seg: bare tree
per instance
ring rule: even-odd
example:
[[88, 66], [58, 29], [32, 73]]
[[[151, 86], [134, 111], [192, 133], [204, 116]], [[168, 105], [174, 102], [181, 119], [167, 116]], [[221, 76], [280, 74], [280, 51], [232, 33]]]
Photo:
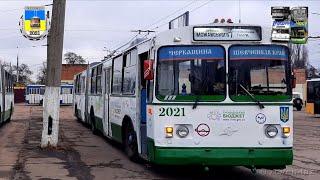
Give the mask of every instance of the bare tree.
[[19, 75], [19, 83], [22, 83], [27, 84], [31, 82], [32, 82], [31, 78], [30, 78], [33, 73], [30, 69], [28, 65], [23, 63], [24, 64], [20, 64], [18, 67], [15, 65], [12, 66], [12, 71], [13, 77], [16, 82], [17, 78], [17, 71]]
[[42, 66], [40, 67], [40, 71], [38, 72], [37, 79], [37, 83], [40, 84], [45, 84], [46, 82], [46, 78], [47, 66], [46, 62], [43, 62]]
[[289, 44], [290, 53], [291, 57], [291, 61], [292, 61], [293, 68], [306, 68], [308, 63], [308, 50], [306, 46], [305, 45], [295, 44]]
[[4, 62], [2, 64], [5, 70], [12, 73], [14, 83], [15, 82], [17, 81], [17, 71], [19, 74], [19, 83], [21, 83], [28, 84], [32, 82], [31, 77], [31, 76], [33, 73], [28, 65], [23, 63], [18, 66], [20, 67], [18, 67], [15, 65], [12, 66], [10, 63]]
[[65, 60], [67, 64], [82, 64], [86, 63], [85, 59], [81, 56], [76, 54], [77, 53], [70, 52], [68, 52], [64, 54], [64, 60]]

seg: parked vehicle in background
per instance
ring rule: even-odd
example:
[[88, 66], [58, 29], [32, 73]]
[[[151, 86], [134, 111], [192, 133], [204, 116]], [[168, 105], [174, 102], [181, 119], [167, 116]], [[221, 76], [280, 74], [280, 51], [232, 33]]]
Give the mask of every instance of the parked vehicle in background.
[[1, 92], [0, 103], [0, 125], [11, 120], [12, 112], [13, 114], [14, 101], [13, 84], [13, 80], [12, 75], [10, 72], [6, 71], [2, 65], [0, 65], [0, 88]]
[[73, 85], [71, 84], [63, 84], [61, 85], [60, 98], [60, 104], [63, 105], [72, 105], [73, 101]]
[[[27, 85], [26, 89], [26, 93], [25, 100], [27, 104], [36, 105], [42, 105], [45, 91], [45, 85], [33, 84], [35, 85]], [[73, 85], [71, 84], [63, 84], [61, 85], [60, 94], [60, 104], [63, 105], [72, 105], [73, 101]]]
[[296, 111], [301, 111], [301, 110], [303, 106], [302, 93], [297, 92], [293, 92], [293, 97], [292, 95], [293, 99], [293, 107], [294, 107], [298, 110]]
[[45, 85], [42, 85], [36, 84], [34, 85], [27, 85], [26, 90], [26, 95], [25, 99], [27, 104], [43, 104], [43, 98], [45, 90]]
[[320, 78], [315, 78], [307, 80], [307, 87], [306, 108], [306, 112], [312, 114], [320, 114]]

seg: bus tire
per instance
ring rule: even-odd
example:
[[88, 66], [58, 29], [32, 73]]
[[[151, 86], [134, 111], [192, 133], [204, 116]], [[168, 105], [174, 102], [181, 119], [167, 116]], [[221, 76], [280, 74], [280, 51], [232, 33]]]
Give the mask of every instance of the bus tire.
[[95, 116], [93, 111], [91, 108], [90, 115], [90, 120], [91, 126], [91, 130], [94, 135], [97, 135], [98, 134], [96, 126]]
[[10, 122], [11, 120], [12, 115], [13, 111], [13, 107], [12, 102], [10, 108], [10, 113], [7, 121]]
[[132, 125], [130, 122], [128, 122], [124, 124], [123, 142], [126, 155], [128, 156], [131, 161], [137, 162], [139, 158], [138, 154], [138, 150], [137, 139], [136, 134]]
[[78, 114], [77, 104], [76, 106], [75, 104], [74, 115], [76, 117], [77, 121], [81, 122], [79, 121], [81, 120]]

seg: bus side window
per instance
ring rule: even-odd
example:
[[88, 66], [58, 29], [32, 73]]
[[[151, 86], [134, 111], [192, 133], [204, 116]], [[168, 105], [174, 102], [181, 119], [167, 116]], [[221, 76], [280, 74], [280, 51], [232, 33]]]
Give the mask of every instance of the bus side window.
[[112, 75], [113, 73], [112, 79], [113, 77], [112, 84], [112, 94], [121, 94], [122, 90], [122, 73], [123, 69], [122, 67], [123, 61], [122, 56], [116, 57], [118, 58], [113, 59], [113, 66]]
[[96, 92], [97, 94], [101, 94], [102, 92], [102, 88], [101, 84], [102, 80], [101, 82], [102, 70], [102, 64], [97, 67], [96, 84]]
[[85, 79], [86, 81], [85, 77], [82, 76], [81, 78], [80, 85], [81, 91], [80, 89], [81, 93], [85, 93]]
[[92, 69], [91, 78], [91, 94], [95, 94], [96, 92], [96, 68], [94, 68]]
[[128, 94], [133, 95], [135, 94], [136, 82], [136, 66], [137, 50], [134, 49], [129, 53], [124, 56], [125, 57], [124, 61], [125, 61], [123, 80], [123, 94]]

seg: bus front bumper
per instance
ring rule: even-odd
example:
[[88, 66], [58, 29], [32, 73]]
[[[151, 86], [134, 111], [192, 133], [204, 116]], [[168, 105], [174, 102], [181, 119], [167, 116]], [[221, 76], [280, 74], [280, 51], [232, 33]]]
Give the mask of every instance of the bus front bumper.
[[153, 163], [161, 165], [205, 165], [228, 166], [252, 166], [264, 168], [285, 168], [286, 165], [291, 165], [293, 160], [293, 153], [292, 148], [169, 148], [157, 147], [153, 146], [153, 148], [149, 149], [149, 160]]

